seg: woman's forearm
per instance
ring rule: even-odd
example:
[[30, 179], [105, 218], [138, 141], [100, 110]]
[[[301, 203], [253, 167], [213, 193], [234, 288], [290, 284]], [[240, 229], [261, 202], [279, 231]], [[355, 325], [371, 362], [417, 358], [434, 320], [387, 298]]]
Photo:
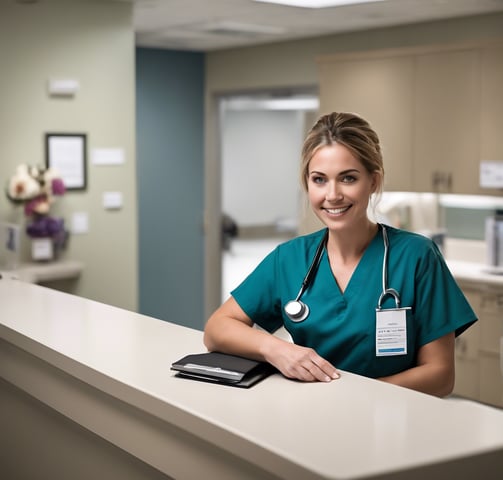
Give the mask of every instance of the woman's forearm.
[[281, 341], [267, 332], [257, 329], [252, 326], [224, 315], [215, 313], [207, 322], [204, 333], [204, 343], [208, 350], [244, 356], [261, 361], [266, 360], [266, 352], [273, 347], [269, 343], [276, 341]]
[[246, 325], [237, 323], [232, 321], [228, 322], [224, 321], [219, 322], [220, 328], [216, 329], [205, 329], [204, 342], [208, 350], [244, 356], [262, 361], [265, 360], [263, 353], [263, 343], [266, 342], [271, 335], [267, 333]]
[[451, 393], [454, 386], [455, 374], [454, 349], [454, 333], [449, 333], [429, 343], [424, 345], [419, 349], [417, 357], [417, 366], [393, 375], [380, 378], [383, 381], [433, 395], [441, 397], [447, 396]]
[[439, 397], [445, 397], [451, 393], [454, 385], [454, 370], [445, 365], [424, 364], [390, 376], [378, 378], [380, 380], [392, 384], [408, 388]]

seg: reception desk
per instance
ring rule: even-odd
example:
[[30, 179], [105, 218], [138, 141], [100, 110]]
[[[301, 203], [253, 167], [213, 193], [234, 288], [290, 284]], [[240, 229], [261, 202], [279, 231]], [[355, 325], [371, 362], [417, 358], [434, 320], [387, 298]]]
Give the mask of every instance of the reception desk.
[[176, 378], [169, 365], [188, 353], [204, 352], [201, 332], [21, 281], [2, 278], [0, 282], [0, 344], [1, 478], [112, 478], [241, 479], [349, 479], [500, 478], [503, 467], [503, 411], [471, 402], [440, 399], [344, 372], [339, 380], [328, 383], [303, 383], [287, 380], [277, 373], [248, 390]]

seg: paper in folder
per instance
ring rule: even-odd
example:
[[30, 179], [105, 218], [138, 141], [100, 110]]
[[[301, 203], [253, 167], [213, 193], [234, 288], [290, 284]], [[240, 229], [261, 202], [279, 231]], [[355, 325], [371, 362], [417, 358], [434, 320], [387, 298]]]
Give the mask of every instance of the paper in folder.
[[190, 354], [175, 362], [171, 365], [171, 369], [177, 371], [177, 376], [185, 378], [234, 386], [244, 388], [250, 387], [275, 372], [275, 368], [271, 365], [265, 362], [261, 362], [237, 356], [215, 352], [210, 352], [199, 354]]

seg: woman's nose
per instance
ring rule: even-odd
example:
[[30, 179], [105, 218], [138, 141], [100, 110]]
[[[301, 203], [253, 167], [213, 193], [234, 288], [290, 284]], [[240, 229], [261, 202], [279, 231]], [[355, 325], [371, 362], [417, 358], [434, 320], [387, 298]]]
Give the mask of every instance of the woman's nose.
[[337, 201], [342, 199], [343, 197], [342, 193], [335, 183], [330, 183], [332, 184], [329, 184], [327, 189], [326, 196], [327, 201], [331, 201], [332, 202]]

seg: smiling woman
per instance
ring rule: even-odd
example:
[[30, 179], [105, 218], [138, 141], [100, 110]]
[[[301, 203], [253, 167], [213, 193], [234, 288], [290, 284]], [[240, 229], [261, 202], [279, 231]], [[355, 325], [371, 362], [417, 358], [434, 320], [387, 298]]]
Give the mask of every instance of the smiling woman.
[[[208, 349], [242, 356], [271, 363], [286, 377], [304, 381], [331, 381], [338, 378], [343, 370], [444, 397], [452, 391], [454, 380], [454, 338], [476, 321], [476, 316], [450, 273], [440, 251], [430, 239], [407, 231], [375, 223], [366, 214], [370, 198], [381, 191], [384, 176], [382, 155], [378, 136], [366, 120], [354, 114], [335, 112], [321, 117], [310, 130], [302, 148], [301, 181], [313, 210], [326, 228], [288, 241], [275, 248], [238, 287], [231, 292], [231, 296], [207, 321], [204, 340]], [[289, 332], [294, 343], [270, 334], [283, 326]]]

